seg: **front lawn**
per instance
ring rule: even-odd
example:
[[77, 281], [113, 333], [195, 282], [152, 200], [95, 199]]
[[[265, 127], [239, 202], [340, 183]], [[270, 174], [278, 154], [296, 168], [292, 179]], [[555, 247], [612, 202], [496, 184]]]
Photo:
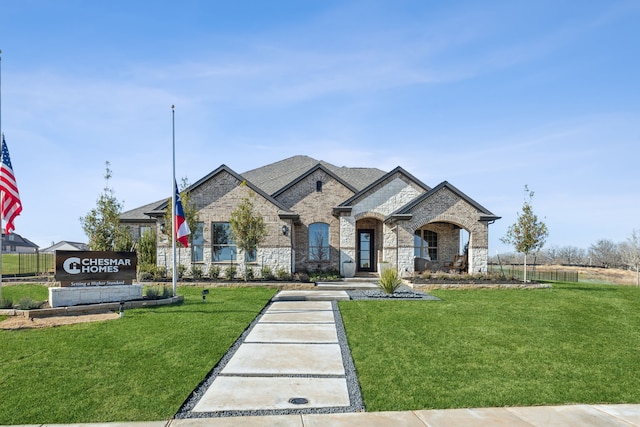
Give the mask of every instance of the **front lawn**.
[[[211, 288], [206, 304], [202, 302], [201, 289], [193, 287], [180, 287], [178, 293], [185, 296], [184, 304], [127, 310], [123, 318], [104, 322], [79, 324], [46, 329], [8, 331], [0, 330], [0, 424], [83, 423], [89, 422], [165, 420], [171, 417], [183, 402], [274, 295], [276, 290], [256, 288]], [[7, 287], [2, 289], [9, 297], [13, 292]]]
[[534, 290], [452, 290], [433, 291], [442, 301], [345, 301], [339, 303], [367, 411], [388, 411], [421, 409], [587, 403], [640, 403], [640, 370], [638, 366], [640, 351], [640, 290], [634, 287], [578, 284], [554, 284], [552, 289]]

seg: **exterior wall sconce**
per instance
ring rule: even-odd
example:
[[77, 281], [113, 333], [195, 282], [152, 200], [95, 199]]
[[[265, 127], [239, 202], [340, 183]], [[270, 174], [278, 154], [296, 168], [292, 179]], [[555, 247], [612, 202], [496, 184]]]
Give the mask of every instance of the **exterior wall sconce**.
[[289, 228], [285, 225], [282, 226], [282, 231], [283, 235], [287, 235], [288, 229]]

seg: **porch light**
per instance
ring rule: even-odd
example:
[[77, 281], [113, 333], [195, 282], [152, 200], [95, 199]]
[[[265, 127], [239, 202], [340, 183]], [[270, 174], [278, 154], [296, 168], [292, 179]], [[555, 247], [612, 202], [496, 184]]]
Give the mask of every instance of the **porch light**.
[[285, 225], [282, 226], [282, 231], [283, 235], [287, 235], [288, 229], [289, 228]]

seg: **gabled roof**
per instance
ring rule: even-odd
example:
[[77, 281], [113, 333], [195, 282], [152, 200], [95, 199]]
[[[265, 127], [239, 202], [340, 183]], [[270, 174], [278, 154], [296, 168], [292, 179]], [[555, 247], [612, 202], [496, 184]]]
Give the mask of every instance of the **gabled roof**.
[[72, 250], [85, 251], [89, 250], [88, 245], [84, 243], [65, 241], [61, 241], [51, 246], [41, 250], [41, 252], [53, 252], [57, 250], [64, 248], [64, 250]]
[[327, 174], [354, 193], [357, 192], [357, 189], [330, 170], [322, 164], [318, 163], [307, 171], [294, 180], [289, 183], [285, 186], [277, 191], [271, 195], [275, 198], [298, 183], [302, 181], [315, 172], [320, 170]]
[[424, 194], [418, 197], [406, 205], [390, 215], [389, 218], [405, 219], [411, 216], [413, 208], [414, 208], [419, 204], [435, 195], [444, 188], [448, 189], [475, 208], [481, 213], [480, 221], [492, 221], [502, 218], [497, 216], [458, 189], [447, 181], [444, 181]]
[[156, 221], [147, 213], [157, 209], [157, 207], [164, 203], [166, 204], [168, 199], [163, 199], [158, 201], [144, 205], [134, 209], [124, 212], [120, 214], [120, 222], [141, 222], [148, 221], [152, 222]]
[[327, 170], [331, 172], [343, 182], [358, 191], [365, 187], [385, 174], [385, 172], [376, 168], [361, 168], [339, 167], [324, 161], [320, 161], [304, 155], [298, 155], [255, 169], [242, 173], [246, 180], [251, 182], [268, 194], [273, 195], [287, 186], [314, 167], [319, 164]]
[[353, 205], [353, 203], [363, 196], [372, 189], [384, 182], [392, 177], [397, 174], [401, 174], [405, 176], [420, 187], [427, 193], [431, 188], [399, 166], [394, 169], [373, 182], [365, 188], [360, 191], [349, 199], [339, 205], [338, 210], [341, 210], [341, 208], [347, 208]]
[[9, 244], [18, 247], [38, 248], [40, 247], [36, 244], [16, 233], [11, 233], [8, 235], [2, 232], [2, 240], [3, 244]]
[[[240, 175], [224, 164], [219, 167], [207, 175], [185, 189], [184, 191], [192, 192], [200, 186], [222, 172], [225, 172], [231, 175], [237, 180], [241, 182], [245, 182], [248, 188], [252, 190], [273, 204], [281, 210], [281, 214], [286, 215], [291, 213], [288, 208], [266, 193], [260, 188], [245, 178], [244, 176]], [[169, 198], [168, 198], [158, 205], [151, 211], [147, 212], [148, 215], [158, 216], [163, 214], [169, 203]]]

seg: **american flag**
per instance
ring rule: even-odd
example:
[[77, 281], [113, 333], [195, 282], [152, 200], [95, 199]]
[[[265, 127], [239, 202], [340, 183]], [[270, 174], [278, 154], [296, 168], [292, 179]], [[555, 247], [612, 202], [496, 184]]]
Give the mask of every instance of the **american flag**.
[[22, 210], [22, 206], [8, 150], [3, 133], [2, 138], [2, 158], [0, 168], [0, 205], [2, 218], [6, 221], [5, 231], [8, 235], [15, 228], [13, 223], [16, 216], [20, 214]]

